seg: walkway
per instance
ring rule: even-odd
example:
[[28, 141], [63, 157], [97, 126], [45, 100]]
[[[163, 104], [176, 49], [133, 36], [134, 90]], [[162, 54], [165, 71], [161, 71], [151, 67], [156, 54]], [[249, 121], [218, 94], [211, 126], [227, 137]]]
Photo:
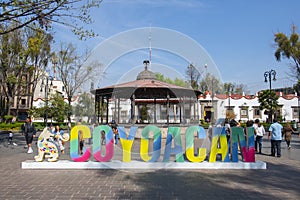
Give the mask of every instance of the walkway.
[[[266, 155], [257, 155], [257, 160], [267, 162], [267, 170], [154, 170], [42, 170], [22, 170], [20, 162], [27, 160], [32, 160], [34, 155], [25, 153], [23, 138], [20, 134], [16, 134], [14, 141], [19, 145], [17, 146], [0, 144], [0, 199], [261, 199], [300, 199], [300, 139], [295, 135], [293, 136], [292, 149], [288, 150], [284, 142], [282, 144], [282, 150], [283, 156], [279, 158]], [[270, 154], [270, 144], [265, 139], [264, 144], [263, 153]], [[69, 155], [63, 155], [61, 159], [69, 159]]]

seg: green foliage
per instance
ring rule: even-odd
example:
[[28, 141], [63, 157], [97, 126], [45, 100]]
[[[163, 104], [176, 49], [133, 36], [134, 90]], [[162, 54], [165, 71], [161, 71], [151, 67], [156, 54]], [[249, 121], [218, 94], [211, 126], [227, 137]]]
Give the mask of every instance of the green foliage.
[[58, 93], [52, 95], [48, 103], [48, 106], [45, 105], [39, 108], [34, 108], [30, 110], [30, 113], [35, 117], [39, 117], [43, 118], [45, 117], [45, 113], [48, 112], [48, 118], [50, 118], [58, 122], [63, 122], [66, 118], [69, 112], [71, 112], [71, 108], [64, 100], [62, 96]]
[[228, 82], [229, 83], [224, 83], [224, 90], [219, 92], [228, 94], [230, 93], [243, 95], [242, 94], [244, 93], [242, 92], [247, 93], [250, 91], [247, 88], [247, 86], [243, 84], [240, 84]]
[[258, 94], [258, 100], [260, 104], [260, 110], [266, 109], [268, 110], [273, 109], [271, 110], [276, 110], [278, 107], [278, 97], [274, 91], [273, 92], [272, 90], [270, 95], [270, 90], [265, 90]]
[[[74, 46], [70, 42], [68, 45], [62, 44], [60, 50], [56, 54], [57, 62], [58, 78], [62, 81], [68, 101], [68, 104], [71, 105], [71, 100], [75, 93], [82, 85], [88, 81], [92, 81], [96, 78], [97, 74], [92, 72], [99, 66], [101, 66], [101, 64], [97, 62], [93, 62], [88, 65], [84, 64], [88, 56], [88, 54], [81, 56], [78, 55]], [[70, 114], [67, 120], [71, 121]]]
[[199, 88], [199, 87], [198, 83], [201, 75], [198, 69], [192, 64], [191, 64], [187, 67], [186, 72], [187, 79], [189, 80], [190, 85], [193, 89], [198, 90]]
[[81, 117], [87, 116], [88, 118], [87, 124], [88, 123], [89, 123], [91, 118], [94, 116], [95, 111], [95, 107], [94, 100], [91, 95], [88, 94], [88, 93], [84, 93], [79, 97], [78, 104], [75, 106], [74, 111], [75, 116], [81, 119], [83, 118]]
[[187, 83], [183, 80], [176, 77], [175, 80], [173, 80], [167, 77], [164, 77], [164, 75], [160, 73], [155, 73], [156, 79], [160, 81], [168, 83], [179, 86], [184, 87], [188, 87]]
[[200, 119], [199, 124], [201, 126], [206, 129], [209, 127], [210, 123], [206, 122], [204, 119]]
[[23, 123], [19, 122], [14, 122], [16, 123], [0, 123], [0, 130], [5, 130], [20, 131], [21, 129], [21, 127]]
[[282, 58], [286, 58], [291, 60], [293, 61], [295, 65], [291, 67], [291, 76], [295, 77], [298, 81], [300, 78], [300, 45], [299, 36], [296, 32], [296, 28], [297, 27], [293, 26], [291, 35], [289, 37], [283, 33], [279, 32], [274, 35], [274, 40], [277, 46], [277, 48], [274, 54], [278, 62], [282, 60]]
[[10, 115], [5, 115], [4, 118], [7, 122], [7, 120], [12, 120], [14, 116]]
[[148, 114], [148, 110], [146, 105], [144, 105], [144, 106], [140, 108], [141, 116], [141, 121], [144, 122], [145, 120], [149, 120], [150, 118], [150, 116]]
[[90, 9], [99, 7], [102, 0], [88, 0], [90, 1], [82, 0], [46, 0], [42, 1], [30, 0], [15, 0], [11, 1], [5, 0], [0, 2], [0, 6], [2, 10], [0, 17], [0, 24], [8, 24], [11, 26], [0, 28], [0, 36], [28, 26], [36, 25], [37, 27], [48, 31], [48, 30], [52, 28], [52, 22], [58, 23], [71, 28], [74, 33], [79, 36], [80, 39], [84, 39], [88, 37], [94, 37], [95, 33], [91, 30], [88, 30], [84, 28], [87, 24], [91, 24], [93, 21], [90, 14]]
[[53, 95], [52, 94], [50, 101], [50, 115], [55, 121], [59, 122], [63, 122], [66, 117], [67, 117], [68, 113], [72, 110], [68, 103], [65, 102], [63, 97], [58, 93], [57, 93]]
[[220, 81], [213, 75], [209, 73], [207, 73], [205, 77], [200, 81], [199, 86], [199, 90], [203, 92], [206, 91], [212, 91], [214, 93], [221, 93], [219, 92], [223, 91], [223, 85], [221, 85]]

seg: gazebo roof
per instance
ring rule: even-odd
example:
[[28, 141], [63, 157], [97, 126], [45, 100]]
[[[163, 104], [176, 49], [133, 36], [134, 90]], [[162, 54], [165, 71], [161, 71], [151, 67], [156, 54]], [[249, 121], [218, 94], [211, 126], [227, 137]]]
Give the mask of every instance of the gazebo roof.
[[145, 69], [139, 73], [136, 80], [134, 81], [113, 85], [91, 91], [97, 97], [101, 96], [109, 98], [114, 97], [119, 98], [123, 98], [132, 99], [134, 94], [134, 99], [166, 99], [167, 97], [171, 98], [190, 97], [198, 97], [201, 93], [200, 91], [191, 89], [156, 80], [156, 76], [152, 71], [148, 70], [148, 64], [150, 63], [147, 59], [143, 62], [145, 65]]
[[156, 99], [163, 98], [161, 99], [167, 98], [168, 94], [170, 98], [189, 97], [196, 97], [202, 93], [200, 91], [191, 89], [156, 80], [150, 79], [145, 79], [141, 80], [137, 80], [120, 84], [104, 87], [91, 92], [97, 96], [104, 96], [109, 98], [113, 96], [120, 98], [132, 98], [134, 93], [136, 99]]

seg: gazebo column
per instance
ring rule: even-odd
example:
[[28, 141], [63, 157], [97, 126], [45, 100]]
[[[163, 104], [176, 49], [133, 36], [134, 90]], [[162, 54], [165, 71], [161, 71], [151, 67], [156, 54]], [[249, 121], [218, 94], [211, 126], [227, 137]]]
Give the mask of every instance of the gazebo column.
[[167, 98], [167, 106], [166, 104], [167, 108], [167, 125], [169, 125], [169, 105], [170, 101], [169, 103], [170, 97], [168, 93]]
[[101, 96], [99, 102], [99, 106], [98, 107], [99, 111], [101, 114], [100, 113], [101, 124], [103, 124], [103, 120], [104, 108], [104, 100], [103, 96]]
[[[196, 122], [196, 102], [194, 101], [193, 100], [194, 104], [193, 102], [194, 106], [193, 104], [194, 110], [194, 122]], [[192, 99], [194, 100], [193, 97]]]
[[117, 109], [118, 113], [117, 111], [117, 122], [120, 123], [120, 98], [117, 98], [117, 107], [118, 105]]
[[186, 124], [186, 119], [185, 106], [186, 101], [185, 97], [183, 97], [182, 104], [182, 110], [183, 120], [183, 124]]
[[109, 98], [107, 95], [106, 99], [107, 103], [106, 110], [106, 123], [108, 124], [109, 110]]
[[182, 98], [179, 98], [179, 115], [180, 125], [182, 122]]
[[199, 106], [198, 97], [196, 98], [197, 110], [197, 124], [199, 124], [200, 114], [200, 110]]
[[100, 106], [99, 95], [98, 97], [96, 93], [95, 98], [95, 111], [96, 121], [99, 125], [100, 110]]
[[193, 122], [192, 121], [193, 116], [192, 111], [193, 111], [192, 106], [191, 98], [189, 97], [186, 99], [188, 100], [189, 108], [189, 120], [190, 118], [189, 123]]
[[113, 96], [114, 104], [114, 111], [112, 116], [112, 120], [113, 118], [116, 122], [117, 118], [116, 120], [117, 110], [117, 100], [115, 96]]
[[133, 93], [131, 101], [131, 118], [132, 124], [135, 124], [136, 123], [135, 116], [135, 96]]
[[175, 104], [173, 104], [173, 108], [174, 118], [174, 123], [177, 123], [177, 116], [176, 118], [177, 114], [177, 105]]
[[157, 114], [156, 109], [156, 97], [154, 100], [154, 121], [155, 125], [157, 123], [156, 112]]

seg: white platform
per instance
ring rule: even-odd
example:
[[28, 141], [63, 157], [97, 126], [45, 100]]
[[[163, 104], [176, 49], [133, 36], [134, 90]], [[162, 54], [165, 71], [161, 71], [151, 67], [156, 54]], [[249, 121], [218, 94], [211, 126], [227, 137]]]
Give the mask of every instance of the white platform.
[[29, 160], [22, 162], [22, 169], [267, 169], [267, 164], [261, 161], [257, 161], [254, 163], [236, 162], [238, 163], [229, 162], [231, 163], [219, 162], [211, 163], [206, 161], [199, 163], [183, 162], [185, 163], [173, 162], [145, 162], [139, 161], [123, 162], [119, 161], [103, 162], [96, 162], [92, 161], [84, 162], [75, 162], [67, 160], [62, 160], [55, 162], [46, 162], [48, 161], [40, 162], [36, 162], [32, 160]]

